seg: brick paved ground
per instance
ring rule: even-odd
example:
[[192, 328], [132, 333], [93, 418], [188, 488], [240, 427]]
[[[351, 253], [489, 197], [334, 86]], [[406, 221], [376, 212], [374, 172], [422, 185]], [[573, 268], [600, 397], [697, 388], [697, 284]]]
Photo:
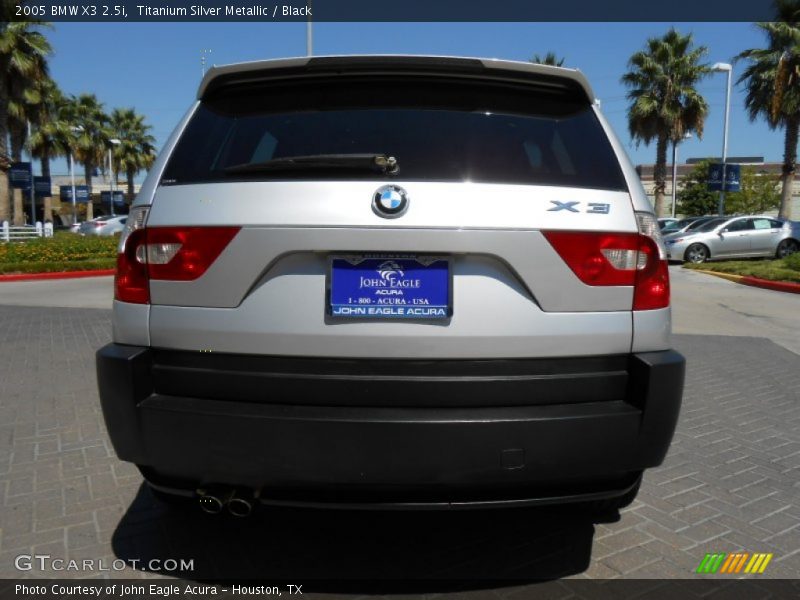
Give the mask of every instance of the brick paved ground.
[[[647, 474], [638, 500], [617, 519], [599, 523], [575, 511], [553, 509], [450, 513], [356, 513], [265, 509], [249, 520], [170, 511], [152, 499], [135, 468], [116, 459], [105, 435], [95, 387], [93, 351], [110, 338], [110, 311], [90, 309], [0, 307], [0, 577], [19, 577], [12, 563], [17, 554], [34, 553], [69, 559], [140, 560], [174, 558], [194, 558], [194, 578], [257, 576], [272, 577], [504, 578], [510, 583], [493, 594], [513, 598], [525, 597], [524, 581], [541, 578], [642, 578], [691, 577], [705, 552], [775, 552], [775, 557], [763, 577], [797, 577], [800, 565], [800, 357], [763, 339], [676, 335], [675, 345], [689, 360], [684, 409], [667, 463]], [[110, 576], [151, 577], [153, 573], [128, 569]], [[33, 570], [29, 576], [77, 576], [81, 574]]]

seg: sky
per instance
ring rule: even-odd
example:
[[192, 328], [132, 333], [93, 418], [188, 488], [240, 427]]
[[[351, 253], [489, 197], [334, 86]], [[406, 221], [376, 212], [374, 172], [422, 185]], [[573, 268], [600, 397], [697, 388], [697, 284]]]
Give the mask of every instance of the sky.
[[[145, 115], [160, 148], [193, 100], [201, 77], [201, 50], [210, 49], [209, 65], [306, 55], [306, 23], [219, 23], [57, 23], [47, 34], [55, 51], [50, 61], [51, 74], [66, 94], [95, 93], [109, 112], [115, 107], [132, 107]], [[437, 54], [523, 60], [552, 51], [565, 59], [565, 65], [585, 72], [605, 113], [636, 165], [655, 162], [655, 147], [632, 143], [627, 129], [625, 92], [620, 80], [630, 55], [642, 48], [647, 38], [661, 35], [674, 25], [681, 33], [692, 33], [697, 44], [708, 46], [707, 63], [729, 62], [744, 49], [763, 46], [764, 36], [752, 23], [313, 23], [314, 54]], [[744, 90], [734, 84], [729, 131], [728, 156], [764, 156], [768, 162], [782, 160], [782, 131], [771, 131], [763, 120], [750, 122], [744, 108]], [[679, 163], [688, 157], [721, 156], [726, 75], [716, 72], [698, 86], [710, 106], [703, 138], [691, 138], [679, 145]], [[68, 173], [67, 161], [59, 160], [52, 167], [55, 175]], [[734, 83], [743, 67], [741, 63], [734, 65]]]

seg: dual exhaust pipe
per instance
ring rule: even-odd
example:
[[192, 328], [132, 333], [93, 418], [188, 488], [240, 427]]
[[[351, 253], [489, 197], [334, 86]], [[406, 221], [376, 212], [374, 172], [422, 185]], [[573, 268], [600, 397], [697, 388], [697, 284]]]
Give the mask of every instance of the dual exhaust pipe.
[[233, 489], [226, 490], [210, 489], [201, 489], [197, 491], [201, 510], [208, 514], [221, 514], [226, 508], [228, 513], [236, 517], [247, 517], [251, 515], [255, 507], [256, 502], [255, 495], [249, 492], [243, 492]]

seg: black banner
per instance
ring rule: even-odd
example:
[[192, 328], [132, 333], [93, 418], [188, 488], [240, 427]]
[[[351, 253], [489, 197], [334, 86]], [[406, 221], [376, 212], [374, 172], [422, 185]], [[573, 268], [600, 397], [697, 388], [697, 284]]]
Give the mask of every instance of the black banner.
[[328, 593], [363, 595], [369, 594], [470, 592], [476, 598], [500, 598], [504, 587], [513, 586], [516, 598], [569, 598], [573, 600], [666, 600], [714, 599], [794, 600], [800, 596], [800, 580], [726, 580], [698, 578], [689, 580], [560, 580], [541, 582], [510, 582], [479, 580], [473, 582], [440, 580], [420, 581], [295, 581], [290, 583], [283, 581], [199, 582], [174, 579], [145, 580], [139, 579], [44, 579], [0, 580], [0, 600], [22, 599], [51, 600], [89, 598], [176, 600], [187, 598], [206, 600], [221, 598], [280, 598], [285, 600], [326, 598]]
[[114, 0], [103, 2], [80, 0], [17, 0], [12, 8], [11, 20], [33, 18], [56, 22], [149, 22], [166, 21], [183, 22], [228, 21], [299, 22], [311, 19], [316, 22], [388, 21], [393, 22], [526, 22], [561, 21], [580, 22], [645, 21], [676, 22], [691, 21], [726, 22], [771, 20], [775, 13], [772, 0], [672, 0], [668, 2], [647, 2], [640, 0], [497, 0], [490, 2], [475, 0], [406, 0], [391, 2], [367, 0], [199, 0], [194, 3], [175, 1], [138, 0], [134, 1]]

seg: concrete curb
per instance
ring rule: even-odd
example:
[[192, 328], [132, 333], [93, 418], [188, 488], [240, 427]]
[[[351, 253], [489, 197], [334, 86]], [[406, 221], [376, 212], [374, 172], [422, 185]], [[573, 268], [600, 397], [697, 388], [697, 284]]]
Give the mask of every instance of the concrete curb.
[[791, 293], [800, 294], [800, 284], [788, 282], [783, 282], [767, 280], [750, 276], [746, 276], [699, 269], [689, 269], [690, 271], [707, 274], [745, 285], [776, 291]]
[[72, 271], [66, 272], [31, 273], [13, 274], [8, 274], [0, 275], [0, 282], [11, 282], [45, 280], [70, 279], [91, 277], [108, 276], [116, 274], [114, 269], [108, 269], [106, 270]]
[[771, 281], [748, 276], [744, 276], [739, 283], [756, 287], [790, 293], [800, 294], [800, 284], [788, 282]]

